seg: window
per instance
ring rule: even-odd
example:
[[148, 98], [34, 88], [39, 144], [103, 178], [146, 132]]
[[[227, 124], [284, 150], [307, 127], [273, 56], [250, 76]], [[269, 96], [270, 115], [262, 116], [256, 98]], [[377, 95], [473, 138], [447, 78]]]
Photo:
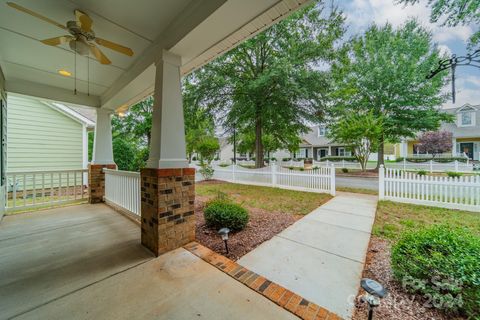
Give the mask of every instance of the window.
[[345, 149], [343, 148], [338, 148], [338, 156], [345, 156], [346, 154]]
[[475, 124], [475, 109], [474, 109], [470, 107], [465, 107], [459, 111], [457, 115], [458, 126], [463, 127], [470, 126], [474, 126]]
[[318, 128], [318, 136], [321, 137], [325, 136], [327, 132], [326, 126], [324, 125], [320, 125]]

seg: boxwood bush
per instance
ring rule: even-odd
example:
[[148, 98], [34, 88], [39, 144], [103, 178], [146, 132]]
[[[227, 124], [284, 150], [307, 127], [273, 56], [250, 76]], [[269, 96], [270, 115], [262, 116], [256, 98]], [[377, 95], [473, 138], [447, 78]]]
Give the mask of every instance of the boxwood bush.
[[204, 216], [207, 226], [213, 228], [218, 229], [226, 227], [234, 231], [238, 231], [244, 229], [248, 223], [249, 217], [248, 211], [240, 205], [233, 203], [230, 199], [223, 197], [217, 197], [217, 198], [208, 202], [207, 203], [204, 209]]
[[392, 247], [392, 267], [395, 278], [402, 283], [403, 287], [408, 291], [420, 294], [433, 306], [444, 310], [450, 313], [459, 313], [474, 319], [480, 319], [480, 238], [466, 230], [442, 225], [437, 225], [408, 232], [402, 235], [399, 241]]

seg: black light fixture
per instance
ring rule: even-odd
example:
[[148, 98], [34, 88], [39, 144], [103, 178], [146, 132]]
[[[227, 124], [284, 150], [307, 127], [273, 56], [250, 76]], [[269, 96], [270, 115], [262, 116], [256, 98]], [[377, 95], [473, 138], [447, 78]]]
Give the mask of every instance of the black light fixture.
[[224, 242], [225, 246], [226, 253], [227, 255], [229, 254], [228, 245], [227, 240], [228, 242], [228, 235], [230, 231], [230, 229], [228, 228], [221, 228], [218, 232], [218, 233], [221, 237]]
[[388, 292], [384, 286], [372, 279], [365, 278], [361, 280], [361, 287], [368, 293], [360, 298], [361, 300], [368, 303], [368, 320], [373, 320], [373, 314], [374, 308], [380, 306], [380, 300], [386, 296]]

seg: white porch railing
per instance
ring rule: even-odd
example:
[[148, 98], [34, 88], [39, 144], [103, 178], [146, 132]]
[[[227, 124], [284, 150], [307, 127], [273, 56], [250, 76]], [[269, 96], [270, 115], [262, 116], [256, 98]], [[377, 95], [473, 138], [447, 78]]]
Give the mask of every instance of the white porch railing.
[[76, 170], [33, 171], [25, 172], [7, 172], [6, 177], [7, 184], [6, 201], [6, 211], [14, 211], [37, 207], [48, 207], [64, 203], [81, 201], [86, 199], [87, 183], [86, 174], [88, 169], [80, 169]]
[[140, 172], [135, 172], [107, 169], [103, 169], [105, 176], [105, 196], [104, 198], [107, 203], [125, 210], [135, 215], [140, 216], [141, 214], [141, 207]]
[[[324, 167], [313, 170], [308, 170], [302, 171], [279, 167], [275, 164], [270, 165], [272, 166], [256, 169], [251, 169], [233, 165], [226, 167], [213, 166], [214, 172], [213, 178], [234, 183], [275, 187], [287, 189], [312, 192], [327, 193], [335, 195], [335, 171], [333, 167]], [[202, 177], [198, 173], [200, 168], [196, 166], [197, 172], [196, 178], [198, 182]]]
[[406, 172], [402, 170], [385, 168], [382, 166], [379, 171], [379, 199], [383, 199], [401, 202], [434, 206], [455, 209], [459, 209], [480, 212], [480, 176], [463, 176], [456, 178], [451, 177], [423, 176], [410, 172]]

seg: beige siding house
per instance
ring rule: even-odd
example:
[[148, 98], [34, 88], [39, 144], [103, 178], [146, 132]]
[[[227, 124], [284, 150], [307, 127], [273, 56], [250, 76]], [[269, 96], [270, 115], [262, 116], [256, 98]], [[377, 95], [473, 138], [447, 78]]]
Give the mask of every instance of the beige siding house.
[[8, 142], [7, 155], [7, 172], [23, 172], [28, 171], [51, 170], [79, 169], [87, 167], [88, 149], [87, 130], [94, 128], [94, 123], [74, 110], [63, 105], [44, 101], [23, 96], [10, 94], [7, 101], [8, 105], [7, 138]]

